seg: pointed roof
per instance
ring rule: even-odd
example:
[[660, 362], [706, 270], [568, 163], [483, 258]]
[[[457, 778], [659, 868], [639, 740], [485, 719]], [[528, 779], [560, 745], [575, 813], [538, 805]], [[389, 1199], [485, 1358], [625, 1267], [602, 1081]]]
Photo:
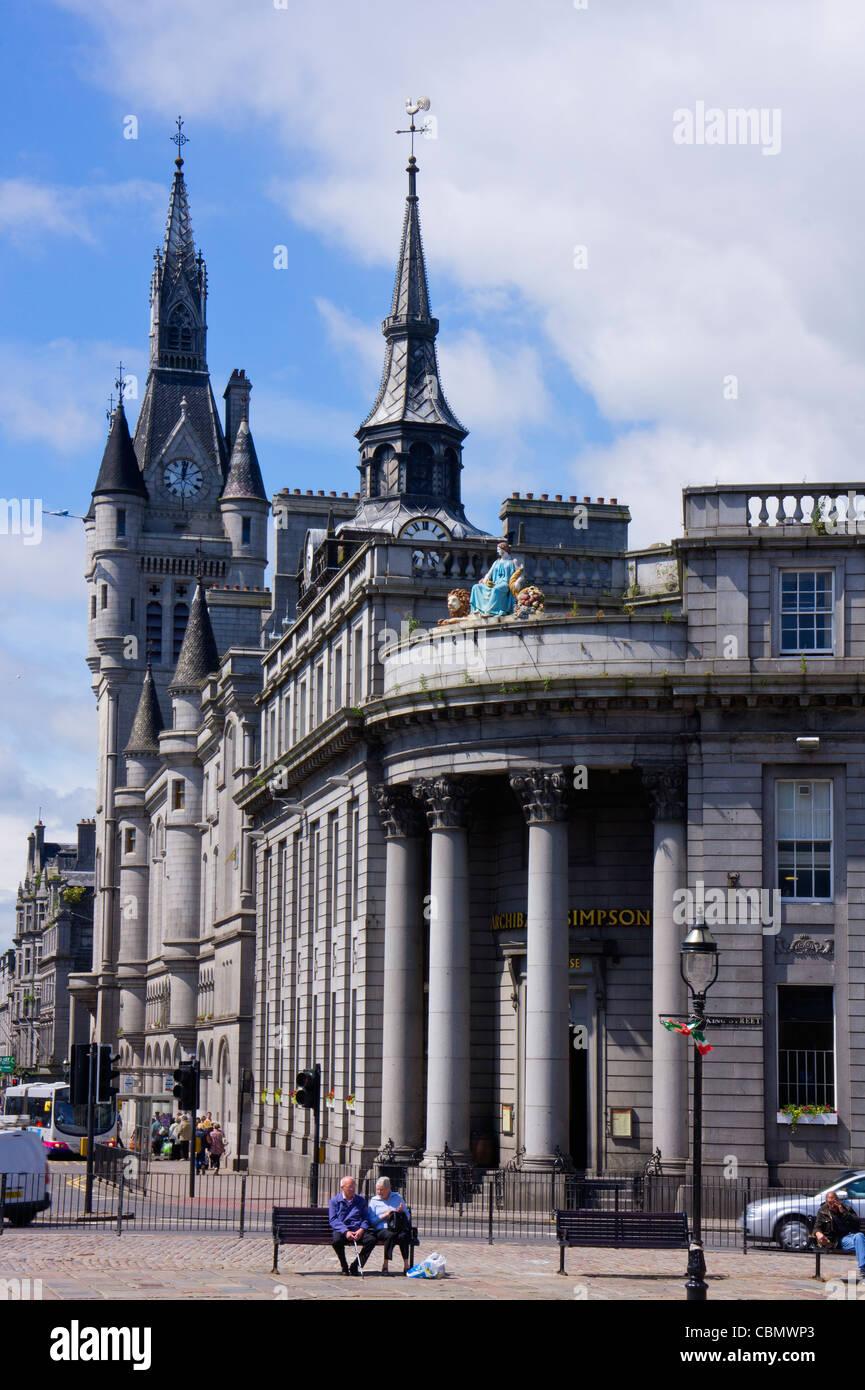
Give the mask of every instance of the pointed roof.
[[107, 441], [96, 484], [93, 491], [94, 496], [107, 493], [132, 493], [147, 499], [148, 493], [137, 460], [130, 435], [122, 401], [113, 412]]
[[222, 494], [223, 498], [254, 499], [268, 502], [257, 457], [248, 422], [244, 419], [239, 424], [230, 458], [227, 478]]
[[219, 669], [219, 654], [213, 632], [203, 587], [199, 577], [193, 599], [175, 673], [169, 686], [170, 692], [188, 687], [201, 688], [210, 674]]
[[165, 239], [162, 255], [162, 283], [165, 288], [171, 289], [182, 276], [186, 277], [196, 297], [199, 291], [199, 269], [197, 261], [186, 187], [182, 169], [183, 159], [177, 159], [169, 205]]
[[383, 322], [382, 331], [387, 344], [381, 386], [372, 410], [357, 432], [358, 436], [376, 427], [406, 423], [424, 424], [448, 428], [464, 438], [467, 432], [448, 405], [441, 387], [435, 345], [439, 323], [430, 313], [428, 286], [420, 227], [416, 182], [417, 166], [413, 155], [408, 163], [409, 185], [400, 250], [390, 316]]
[[124, 751], [126, 755], [156, 755], [159, 751], [158, 741], [160, 733], [165, 727], [152, 674], [151, 666], [148, 664], [130, 736]]

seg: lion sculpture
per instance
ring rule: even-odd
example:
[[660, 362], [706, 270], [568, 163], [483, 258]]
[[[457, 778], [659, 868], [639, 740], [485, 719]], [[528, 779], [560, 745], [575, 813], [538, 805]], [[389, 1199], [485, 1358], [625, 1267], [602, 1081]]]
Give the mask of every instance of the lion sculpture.
[[438, 626], [447, 625], [456, 622], [461, 621], [470, 615], [470, 591], [464, 588], [459, 588], [449, 592], [447, 602], [449, 617], [438, 621]]

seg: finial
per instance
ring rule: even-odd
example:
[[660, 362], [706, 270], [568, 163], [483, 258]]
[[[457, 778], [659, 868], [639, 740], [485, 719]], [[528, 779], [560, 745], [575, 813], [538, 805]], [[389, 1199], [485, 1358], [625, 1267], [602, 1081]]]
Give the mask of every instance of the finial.
[[106, 413], [106, 419], [110, 422], [112, 421], [114, 413], [114, 398], [113, 393], [110, 393], [109, 398], [109, 407]]
[[124, 376], [123, 378], [123, 365], [121, 360], [118, 365], [118, 376], [114, 384], [118, 392], [118, 408], [122, 408], [123, 404]]
[[416, 126], [414, 122], [414, 115], [421, 111], [427, 112], [430, 108], [430, 98], [422, 97], [415, 102], [410, 98], [405, 101], [406, 110], [411, 119], [409, 128], [397, 131], [398, 134], [410, 133], [410, 156], [407, 171], [410, 177], [410, 196], [415, 196], [415, 178], [417, 170], [416, 160], [414, 154], [414, 138], [417, 133], [424, 134], [428, 128], [427, 124]]
[[182, 131], [183, 121], [182, 117], [178, 115], [177, 122], [177, 132], [169, 138], [177, 145], [178, 153], [175, 163], [178, 170], [182, 168], [184, 162], [182, 156], [182, 146], [187, 143], [189, 138], [184, 135]]
[[181, 412], [182, 416], [186, 416], [188, 409], [188, 401], [185, 395], [181, 399], [180, 407], [181, 405]]

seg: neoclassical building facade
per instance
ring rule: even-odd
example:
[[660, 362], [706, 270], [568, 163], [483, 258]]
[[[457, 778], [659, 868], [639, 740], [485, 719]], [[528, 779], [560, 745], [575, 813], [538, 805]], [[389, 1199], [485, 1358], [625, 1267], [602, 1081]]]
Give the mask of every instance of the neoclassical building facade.
[[[202, 1059], [205, 1097], [254, 1171], [305, 1173], [314, 1154], [311, 1115], [292, 1103], [297, 1071], [322, 1064], [324, 1157], [362, 1172], [381, 1150], [434, 1169], [444, 1152], [482, 1166], [635, 1170], [658, 1148], [668, 1172], [689, 1161], [689, 1042], [662, 1022], [688, 1016], [678, 948], [693, 921], [705, 921], [720, 946], [705, 1069], [706, 1161], [756, 1175], [851, 1163], [865, 1137], [859, 1046], [865, 1009], [865, 922], [862, 911], [865, 606], [861, 492], [841, 484], [688, 488], [681, 534], [668, 546], [628, 549], [629, 509], [616, 499], [514, 494], [502, 503], [497, 537], [472, 524], [461, 502], [466, 430], [448, 403], [440, 381], [412, 161], [379, 393], [358, 432], [360, 488], [356, 497], [287, 487], [267, 502], [248, 425], [248, 380], [236, 372], [229, 383], [224, 428], [214, 408], [204, 358], [204, 270], [193, 245], [180, 164], [154, 286], [151, 372], [133, 443], [117, 411], [88, 519], [91, 667], [101, 715], [94, 966], [71, 983], [75, 1004], [155, 1089], [181, 1054]], [[517, 575], [488, 616], [465, 611], [506, 538]], [[263, 589], [268, 506], [274, 522], [272, 588]], [[790, 1112], [807, 1105], [820, 1112], [793, 1126]]]

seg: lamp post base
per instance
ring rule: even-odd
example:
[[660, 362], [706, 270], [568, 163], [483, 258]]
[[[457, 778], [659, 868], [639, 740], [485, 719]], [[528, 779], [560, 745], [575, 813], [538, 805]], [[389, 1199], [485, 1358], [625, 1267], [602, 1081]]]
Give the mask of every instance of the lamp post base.
[[706, 1301], [708, 1288], [704, 1278], [706, 1267], [702, 1243], [694, 1241], [690, 1244], [687, 1269], [686, 1296], [686, 1301]]

